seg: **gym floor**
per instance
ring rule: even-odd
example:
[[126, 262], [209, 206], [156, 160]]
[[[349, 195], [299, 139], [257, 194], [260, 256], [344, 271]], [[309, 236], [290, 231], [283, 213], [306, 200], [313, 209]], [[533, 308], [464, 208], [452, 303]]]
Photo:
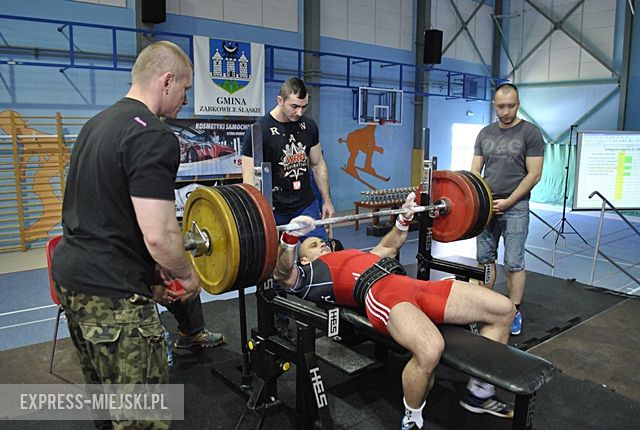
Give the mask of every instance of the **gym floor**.
[[[527, 245], [527, 288], [522, 307], [524, 318], [523, 334], [511, 339], [510, 344], [550, 360], [560, 371], [539, 393], [533, 428], [594, 428], [640, 428], [640, 366], [636, 356], [640, 346], [640, 285], [601, 257], [596, 261], [593, 286], [589, 286], [599, 218], [592, 213], [568, 213], [563, 236], [555, 242], [553, 234], [545, 234], [563, 216], [556, 208], [531, 207], [544, 222], [532, 217]], [[4, 299], [0, 305], [0, 383], [80, 383], [82, 379], [65, 324], [61, 323], [53, 374], [47, 373], [56, 311], [50, 299], [44, 249], [35, 249], [25, 253], [3, 254], [0, 260], [0, 289]], [[171, 383], [185, 383], [186, 421], [176, 423], [176, 428], [232, 428], [242, 413], [243, 400], [210, 374], [211, 367], [226, 360], [239, 350], [236, 292], [220, 296], [202, 295], [208, 328], [225, 333], [229, 345], [204, 352], [190, 351], [176, 353], [176, 365], [171, 375]], [[327, 365], [321, 366], [333, 417], [338, 428], [397, 428], [402, 414], [399, 376], [405, 357], [391, 357], [383, 366], [355, 377], [346, 377]], [[450, 370], [438, 368], [438, 381], [428, 401], [425, 415], [429, 428], [509, 428], [508, 421], [465, 413], [457, 404], [457, 396], [465, 382], [464, 376]], [[638, 260], [640, 239], [622, 220], [606, 217], [600, 243], [602, 252], [637, 279], [640, 275]], [[268, 417], [263, 428], [292, 428], [294, 397], [293, 371], [283, 376], [279, 392], [286, 405], [283, 411]], [[333, 235], [349, 247], [366, 248], [375, 245], [379, 239], [365, 234], [366, 223], [356, 232], [351, 224], [333, 227]], [[434, 243], [433, 255], [442, 258], [475, 257], [475, 239], [447, 244]], [[0, 422], [0, 428], [92, 428], [89, 423]], [[415, 264], [417, 233], [413, 232], [401, 253], [401, 261], [406, 265]], [[175, 334], [175, 321], [163, 313], [163, 320], [171, 332]], [[248, 296], [249, 323], [255, 323], [252, 296]], [[505, 291], [503, 275], [499, 270], [496, 290]], [[539, 257], [551, 263], [556, 242], [554, 273]], [[374, 382], [385, 380], [383, 388]], [[634, 226], [638, 229], [638, 219], [632, 219]]]

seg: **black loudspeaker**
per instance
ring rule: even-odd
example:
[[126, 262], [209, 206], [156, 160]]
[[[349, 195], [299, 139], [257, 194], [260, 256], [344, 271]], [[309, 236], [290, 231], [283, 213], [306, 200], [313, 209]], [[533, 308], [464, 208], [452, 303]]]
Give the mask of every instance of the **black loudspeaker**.
[[426, 30], [424, 34], [424, 45], [423, 62], [426, 64], [440, 64], [442, 57], [442, 48], [443, 32], [440, 30], [432, 29], [430, 30]]
[[166, 0], [141, 0], [141, 22], [146, 23], [154, 24], [161, 23], [166, 21]]

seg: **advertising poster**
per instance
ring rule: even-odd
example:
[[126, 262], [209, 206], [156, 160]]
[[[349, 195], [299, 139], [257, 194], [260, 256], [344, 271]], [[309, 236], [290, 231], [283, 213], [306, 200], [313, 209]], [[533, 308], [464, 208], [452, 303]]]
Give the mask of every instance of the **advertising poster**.
[[246, 119], [238, 120], [220, 119], [175, 119], [165, 121], [176, 135], [180, 146], [180, 165], [177, 178], [182, 179], [194, 177], [217, 177], [235, 174], [241, 174], [241, 143], [245, 130], [254, 122]]

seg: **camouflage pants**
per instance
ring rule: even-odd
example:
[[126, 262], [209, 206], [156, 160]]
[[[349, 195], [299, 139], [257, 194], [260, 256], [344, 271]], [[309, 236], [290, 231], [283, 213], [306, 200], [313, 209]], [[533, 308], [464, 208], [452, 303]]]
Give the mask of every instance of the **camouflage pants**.
[[[164, 338], [164, 328], [159, 319], [155, 303], [149, 298], [135, 294], [127, 298], [113, 298], [76, 293], [56, 284], [57, 295], [65, 312], [71, 337], [78, 352], [86, 384], [168, 384], [167, 347]], [[171, 424], [166, 421], [93, 421], [99, 429], [169, 429]]]

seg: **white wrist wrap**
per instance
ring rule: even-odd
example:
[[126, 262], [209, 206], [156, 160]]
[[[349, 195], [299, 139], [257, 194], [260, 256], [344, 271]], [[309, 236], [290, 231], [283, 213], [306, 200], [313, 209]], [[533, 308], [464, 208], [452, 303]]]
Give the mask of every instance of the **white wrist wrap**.
[[406, 218], [403, 214], [399, 214], [396, 220], [395, 224], [398, 229], [402, 231], [408, 231], [413, 217], [411, 217], [411, 219]]

